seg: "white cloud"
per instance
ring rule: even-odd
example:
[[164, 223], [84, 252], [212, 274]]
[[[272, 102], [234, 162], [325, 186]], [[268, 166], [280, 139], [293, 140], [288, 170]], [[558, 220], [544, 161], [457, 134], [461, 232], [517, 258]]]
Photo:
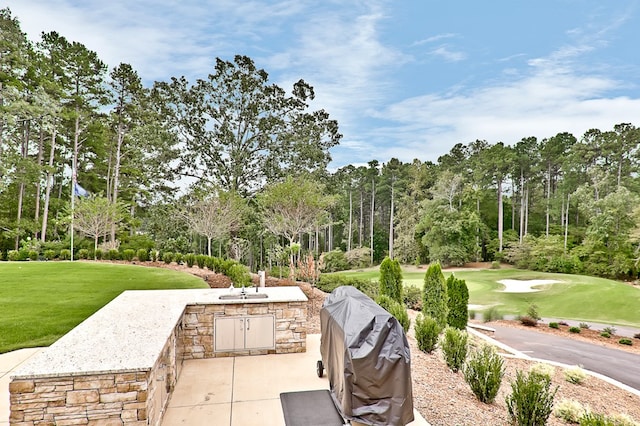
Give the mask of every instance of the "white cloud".
[[448, 46], [442, 45], [430, 51], [429, 54], [434, 56], [438, 56], [449, 62], [457, 62], [466, 59], [466, 54], [462, 52], [450, 50]]

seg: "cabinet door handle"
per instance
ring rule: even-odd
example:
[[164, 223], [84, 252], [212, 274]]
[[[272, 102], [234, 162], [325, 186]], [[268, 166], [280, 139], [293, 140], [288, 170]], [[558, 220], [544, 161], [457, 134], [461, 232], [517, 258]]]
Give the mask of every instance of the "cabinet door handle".
[[250, 330], [250, 320], [248, 317], [246, 320], [247, 326], [247, 330]]
[[240, 330], [243, 330], [244, 328], [244, 319], [239, 319]]

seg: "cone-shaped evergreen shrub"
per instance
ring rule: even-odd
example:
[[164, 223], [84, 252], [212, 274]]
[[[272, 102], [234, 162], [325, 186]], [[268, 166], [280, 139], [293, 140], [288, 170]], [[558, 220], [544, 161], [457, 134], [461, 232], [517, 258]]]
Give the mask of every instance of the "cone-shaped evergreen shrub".
[[403, 303], [402, 292], [402, 274], [400, 265], [398, 261], [394, 259], [393, 260], [386, 256], [380, 266], [380, 278], [379, 282], [380, 288], [380, 294], [388, 296], [392, 299], [401, 304]]
[[448, 313], [447, 320], [448, 325], [462, 330], [466, 328], [468, 320], [468, 303], [469, 295], [466, 280], [458, 279], [452, 274], [448, 278], [446, 282], [447, 286]]
[[442, 329], [447, 323], [448, 310], [447, 301], [447, 289], [444, 277], [439, 263], [435, 263], [430, 265], [425, 275], [423, 290], [423, 303], [422, 312], [425, 316], [429, 316], [436, 320]]

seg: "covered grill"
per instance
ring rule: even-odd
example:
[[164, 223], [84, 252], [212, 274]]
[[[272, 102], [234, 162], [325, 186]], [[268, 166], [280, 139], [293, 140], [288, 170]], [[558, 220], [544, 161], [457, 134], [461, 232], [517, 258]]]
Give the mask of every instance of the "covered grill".
[[347, 419], [368, 425], [405, 425], [414, 420], [409, 346], [402, 327], [396, 319], [366, 295], [350, 285], [336, 288], [326, 299], [320, 312], [321, 328], [321, 351], [322, 361], [318, 361], [318, 374], [322, 375], [323, 367], [327, 370], [332, 396], [342, 415]]

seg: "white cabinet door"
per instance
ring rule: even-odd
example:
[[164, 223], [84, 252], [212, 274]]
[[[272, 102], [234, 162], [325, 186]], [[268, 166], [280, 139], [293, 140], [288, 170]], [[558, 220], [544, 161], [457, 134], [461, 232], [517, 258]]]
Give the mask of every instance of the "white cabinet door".
[[215, 337], [214, 346], [214, 351], [217, 352], [231, 351], [240, 349], [244, 349], [245, 318], [234, 317], [230, 318], [224, 317], [215, 318], [214, 325], [214, 333]]
[[271, 349], [275, 348], [275, 319], [273, 315], [264, 315], [262, 316], [250, 316], [245, 318], [246, 322], [245, 349]]

